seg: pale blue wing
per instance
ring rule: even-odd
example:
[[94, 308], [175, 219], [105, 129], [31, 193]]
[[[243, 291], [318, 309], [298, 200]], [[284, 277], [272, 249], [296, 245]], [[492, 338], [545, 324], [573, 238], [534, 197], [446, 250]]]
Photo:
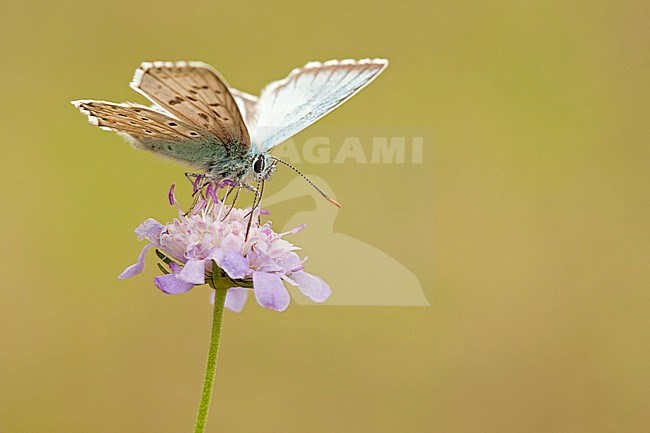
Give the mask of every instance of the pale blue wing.
[[312, 62], [291, 72], [285, 79], [271, 83], [263, 90], [259, 99], [255, 105], [253, 115], [248, 126], [251, 133], [252, 151], [256, 153], [265, 152], [309, 126], [350, 98], [377, 77], [389, 65], [386, 59], [364, 59], [362, 60], [332, 60], [324, 63]]
[[253, 129], [255, 124], [255, 116], [256, 106], [258, 101], [258, 97], [236, 89], [230, 88], [230, 92], [234, 99], [237, 105], [247, 127], [250, 132]]

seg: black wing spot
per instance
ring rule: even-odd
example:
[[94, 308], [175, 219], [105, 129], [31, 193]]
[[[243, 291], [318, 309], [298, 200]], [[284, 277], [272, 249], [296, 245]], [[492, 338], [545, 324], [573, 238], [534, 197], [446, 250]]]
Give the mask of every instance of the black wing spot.
[[199, 135], [195, 132], [193, 131], [189, 133], [191, 136], [197, 136]]
[[208, 116], [207, 114], [202, 112], [198, 112], [197, 115], [205, 120], [208, 120]]
[[199, 101], [197, 99], [193, 97], [188, 95], [189, 96], [186, 96], [188, 100], [193, 101], [191, 102], [195, 102]]
[[182, 103], [185, 100], [181, 97], [179, 96], [175, 97], [175, 98], [168, 101], [169, 105], [174, 105]]
[[154, 133], [152, 131], [147, 129], [147, 130], [144, 131], [149, 134], [150, 134]]
[[171, 151], [172, 150], [172, 146], [171, 145], [167, 145], [167, 150]]
[[177, 124], [173, 122], [169, 122], [168, 125], [173, 127], [177, 126]]
[[141, 120], [146, 121], [150, 120], [149, 119], [145, 117], [141, 117]]

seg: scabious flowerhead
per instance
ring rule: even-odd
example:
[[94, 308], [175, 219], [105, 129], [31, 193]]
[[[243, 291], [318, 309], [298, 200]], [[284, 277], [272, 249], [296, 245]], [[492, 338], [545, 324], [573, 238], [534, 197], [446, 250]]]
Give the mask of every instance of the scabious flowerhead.
[[[225, 307], [238, 312], [242, 310], [251, 287], [259, 304], [274, 311], [284, 311], [291, 301], [285, 283], [295, 286], [305, 295], [316, 302], [324, 302], [331, 294], [330, 288], [323, 280], [304, 271], [305, 259], [301, 259], [296, 252], [299, 248], [283, 238], [287, 235], [294, 234], [304, 229], [304, 225], [283, 233], [273, 232], [270, 221], [259, 225], [260, 209], [254, 209], [249, 229], [250, 209], [239, 209], [226, 205], [217, 198], [215, 185], [209, 184], [202, 199], [187, 213], [179, 209], [179, 217], [164, 225], [152, 218], [146, 220], [134, 231], [140, 240], [145, 239], [149, 242], [143, 249], [136, 263], [126, 269], [118, 278], [129, 278], [143, 271], [146, 252], [151, 248], [155, 248], [170, 270], [161, 267], [166, 274], [154, 277], [154, 284], [163, 292], [169, 294], [179, 294], [187, 292], [197, 285], [208, 284], [228, 288]], [[172, 187], [169, 194], [170, 203], [175, 204]]]

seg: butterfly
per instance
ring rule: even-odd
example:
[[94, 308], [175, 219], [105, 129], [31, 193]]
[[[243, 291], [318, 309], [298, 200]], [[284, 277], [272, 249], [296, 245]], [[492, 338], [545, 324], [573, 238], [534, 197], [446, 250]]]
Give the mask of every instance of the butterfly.
[[[318, 120], [342, 104], [375, 79], [389, 65], [386, 59], [349, 60], [306, 63], [304, 67], [295, 69], [284, 79], [270, 83], [261, 92], [259, 97], [231, 88], [214, 68], [202, 62], [143, 62], [136, 71], [130, 86], [149, 100], [154, 105], [148, 106], [132, 103], [115, 103], [96, 100], [78, 100], [72, 102], [88, 119], [91, 124], [126, 137], [135, 148], [146, 150], [187, 164], [200, 171], [209, 181], [257, 190], [251, 185], [251, 181], [264, 182], [273, 176], [278, 162], [288, 165], [301, 175], [293, 166], [268, 154], [273, 148]], [[331, 202], [336, 203], [303, 176], [313, 186]]]

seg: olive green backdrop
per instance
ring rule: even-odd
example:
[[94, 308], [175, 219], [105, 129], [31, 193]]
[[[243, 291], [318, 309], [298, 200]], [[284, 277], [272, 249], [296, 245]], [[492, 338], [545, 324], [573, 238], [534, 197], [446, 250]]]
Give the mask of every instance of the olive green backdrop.
[[[302, 164], [301, 168], [326, 180], [344, 205], [333, 228], [388, 253], [418, 277], [431, 307], [362, 307], [293, 305], [283, 314], [266, 311], [253, 302], [239, 315], [227, 312], [209, 432], [355, 432], [646, 432], [650, 427], [643, 409], [648, 400], [648, 180], [649, 12], [646, 2], [498, 2], [330, 1], [247, 2], [5, 1], [0, 19], [0, 138], [2, 147], [0, 243], [0, 431], [12, 433], [58, 432], [191, 432], [198, 401], [209, 334], [210, 308], [205, 287], [176, 298], [163, 295], [153, 287], [154, 261], [150, 260], [144, 274], [123, 282], [115, 278], [142, 248], [131, 231], [147, 216], [167, 220], [175, 215], [164, 196], [170, 183], [182, 184], [184, 168], [135, 150], [118, 137], [91, 127], [68, 101], [80, 98], [145, 101], [127, 87], [133, 71], [142, 60], [198, 59], [215, 65], [233, 86], [252, 92], [308, 61], [335, 58], [388, 57], [392, 64], [381, 77], [347, 104], [312, 127], [307, 134], [326, 135], [337, 128], [376, 127], [430, 128], [434, 133], [425, 140], [422, 165]], [[273, 220], [282, 225], [296, 210], [315, 206], [307, 197], [274, 206]], [[286, 185], [292, 176], [284, 170], [268, 185], [269, 195]], [[311, 260], [339, 252], [302, 244]], [[336, 268], [320, 276], [345, 280]]]

